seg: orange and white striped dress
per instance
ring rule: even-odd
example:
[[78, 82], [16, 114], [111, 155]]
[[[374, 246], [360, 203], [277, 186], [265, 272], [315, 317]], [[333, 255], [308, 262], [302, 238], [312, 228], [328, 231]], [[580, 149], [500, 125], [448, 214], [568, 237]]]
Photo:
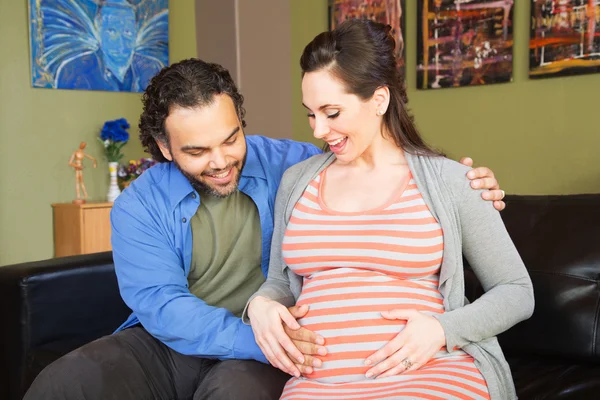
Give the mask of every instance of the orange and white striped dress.
[[383, 319], [381, 311], [397, 308], [415, 309], [427, 314], [444, 313], [443, 300], [438, 288], [438, 280], [444, 247], [442, 230], [425, 203], [412, 177], [405, 187], [387, 204], [376, 209], [361, 213], [338, 212], [328, 209], [320, 197], [321, 187], [324, 182], [326, 169], [312, 181], [293, 210], [283, 241], [283, 254], [286, 264], [296, 273], [304, 277], [303, 289], [297, 303], [310, 305], [308, 314], [297, 322], [303, 326], [323, 336], [329, 355], [321, 357], [323, 365], [307, 378], [292, 378], [286, 385], [281, 399], [312, 399], [489, 399], [486, 382], [474, 363], [473, 358], [461, 350], [448, 352], [444, 347], [424, 366], [417, 370], [382, 379], [368, 379], [365, 375], [370, 367], [364, 365], [365, 359], [394, 338], [405, 327], [405, 321]]

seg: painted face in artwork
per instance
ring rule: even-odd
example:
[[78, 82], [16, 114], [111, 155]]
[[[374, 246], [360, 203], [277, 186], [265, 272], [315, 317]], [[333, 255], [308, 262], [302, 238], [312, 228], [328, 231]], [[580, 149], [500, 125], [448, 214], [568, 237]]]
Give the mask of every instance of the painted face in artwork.
[[[126, 7], [114, 5], [104, 5], [100, 11], [99, 30], [104, 61], [109, 69], [118, 75], [122, 75], [129, 68], [134, 52], [137, 34], [136, 19], [134, 10], [130, 7]], [[121, 71], [121, 74], [115, 71]]]

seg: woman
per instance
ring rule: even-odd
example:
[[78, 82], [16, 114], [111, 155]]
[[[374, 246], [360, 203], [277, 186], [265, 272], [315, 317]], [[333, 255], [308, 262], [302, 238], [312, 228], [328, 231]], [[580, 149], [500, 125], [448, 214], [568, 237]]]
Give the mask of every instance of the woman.
[[[304, 378], [294, 377], [286, 385], [282, 398], [354, 398], [359, 399], [408, 398], [516, 398], [510, 371], [495, 336], [532, 315], [533, 295], [530, 278], [497, 212], [469, 187], [466, 167], [445, 158], [423, 142], [406, 109], [406, 95], [394, 56], [394, 41], [387, 26], [364, 20], [347, 21], [334, 30], [318, 35], [305, 49], [301, 59], [303, 100], [315, 137], [327, 142], [331, 151], [314, 157], [286, 171], [277, 196], [269, 278], [248, 303], [248, 313], [257, 341], [267, 356], [283, 351], [279, 345], [263, 339], [282, 328], [282, 322], [293, 328], [286, 306], [294, 304], [310, 308], [297, 323], [323, 337], [328, 351], [321, 366]], [[464, 253], [487, 293], [471, 304], [465, 299], [462, 257]]]

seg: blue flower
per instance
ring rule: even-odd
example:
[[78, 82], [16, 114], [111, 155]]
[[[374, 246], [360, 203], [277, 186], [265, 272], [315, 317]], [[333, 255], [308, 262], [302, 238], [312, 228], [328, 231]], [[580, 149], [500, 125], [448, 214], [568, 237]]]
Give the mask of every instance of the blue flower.
[[122, 118], [115, 121], [119, 127], [120, 126], [123, 129], [129, 129], [130, 127], [129, 123], [128, 122], [125, 118]]
[[128, 141], [129, 137], [129, 136], [128, 132], [121, 128], [114, 130], [113, 133], [113, 141], [118, 142], [124, 142]]
[[113, 142], [127, 142], [129, 139], [129, 133], [126, 131], [131, 127], [125, 118], [121, 118], [119, 119], [105, 122], [101, 132], [100, 136], [102, 140], [110, 140]]
[[123, 156], [121, 149], [129, 141], [129, 133], [126, 131], [131, 127], [125, 118], [121, 118], [114, 120], [105, 122], [100, 133], [100, 137], [99, 140], [102, 141], [105, 151], [106, 156], [109, 162], [118, 162]]

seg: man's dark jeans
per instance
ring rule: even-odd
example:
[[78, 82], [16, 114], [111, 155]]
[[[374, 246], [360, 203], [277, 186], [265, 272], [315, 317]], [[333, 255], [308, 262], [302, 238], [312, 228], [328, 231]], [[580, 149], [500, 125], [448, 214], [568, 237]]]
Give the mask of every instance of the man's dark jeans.
[[183, 355], [174, 351], [152, 336], [141, 327], [137, 326], [99, 339], [71, 352], [45, 368], [35, 380], [23, 400], [61, 399], [68, 400], [174, 400], [184, 399], [265, 400], [278, 399], [289, 376], [276, 368], [252, 360], [234, 360], [220, 361]]

